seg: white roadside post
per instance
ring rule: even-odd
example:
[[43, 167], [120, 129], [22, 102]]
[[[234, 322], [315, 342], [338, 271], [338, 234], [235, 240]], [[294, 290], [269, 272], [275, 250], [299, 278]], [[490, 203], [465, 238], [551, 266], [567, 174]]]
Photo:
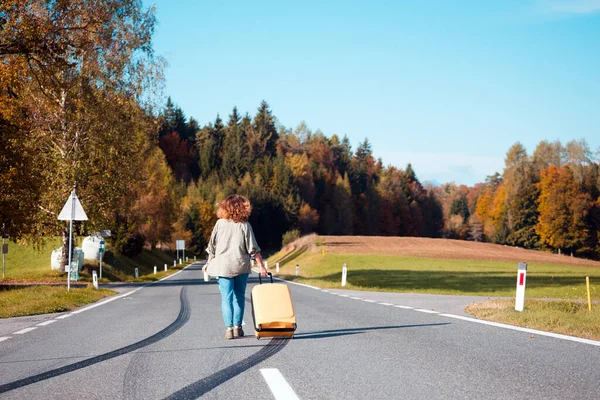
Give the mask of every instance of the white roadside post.
[[154, 266], [154, 274], [157, 274], [157, 266]]
[[526, 282], [526, 278], [527, 264], [521, 261], [518, 265], [517, 283], [516, 290], [515, 310], [522, 312], [524, 308], [524, 302]]
[[73, 189], [68, 199], [59, 215], [57, 219], [60, 220], [70, 220], [69, 233], [69, 242], [68, 265], [68, 272], [67, 276], [68, 280], [67, 287], [69, 292], [70, 290], [71, 271], [72, 253], [72, 236], [73, 220], [79, 221], [88, 220], [88, 219], [76, 194], [76, 189]]
[[174, 267], [176, 267], [177, 264], [175, 259], [173, 266]]
[[345, 262], [343, 265], [342, 272], [342, 276], [341, 285], [342, 287], [346, 285], [347, 281], [347, 265]]
[[299, 276], [299, 265], [296, 265], [296, 276]]
[[164, 264], [164, 271], [167, 271], [168, 267], [167, 268], [167, 264]]
[[280, 269], [280, 265], [278, 261], [276, 264], [276, 272], [279, 273]]
[[136, 267], [135, 270], [135, 278], [137, 279], [139, 276], [138, 267]]
[[92, 271], [93, 277], [93, 285], [96, 290], [98, 290], [98, 278], [97, 274], [95, 270]]

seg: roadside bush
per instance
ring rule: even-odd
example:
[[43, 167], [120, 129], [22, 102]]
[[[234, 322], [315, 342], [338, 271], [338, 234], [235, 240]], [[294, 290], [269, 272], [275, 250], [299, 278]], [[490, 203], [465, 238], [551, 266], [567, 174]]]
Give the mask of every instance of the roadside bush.
[[282, 237], [282, 247], [286, 246], [287, 245], [300, 238], [300, 231], [297, 229], [293, 229], [289, 231], [284, 233]]

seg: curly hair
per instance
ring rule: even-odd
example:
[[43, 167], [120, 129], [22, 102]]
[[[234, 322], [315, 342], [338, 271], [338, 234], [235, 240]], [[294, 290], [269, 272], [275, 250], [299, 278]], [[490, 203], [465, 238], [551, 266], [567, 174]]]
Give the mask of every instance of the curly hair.
[[247, 222], [252, 210], [251, 202], [244, 196], [236, 194], [232, 194], [217, 204], [218, 205], [217, 216], [218, 218], [222, 218], [236, 222]]

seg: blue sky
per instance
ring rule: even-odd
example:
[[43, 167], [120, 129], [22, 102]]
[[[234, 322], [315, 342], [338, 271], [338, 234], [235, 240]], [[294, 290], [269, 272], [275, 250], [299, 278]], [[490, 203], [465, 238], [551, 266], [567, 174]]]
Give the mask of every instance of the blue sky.
[[218, 112], [225, 120], [234, 106], [253, 115], [262, 99], [266, 99], [282, 125], [294, 128], [303, 120], [312, 131], [319, 129], [327, 136], [348, 135], [354, 150], [365, 137], [371, 142], [375, 157], [381, 157], [384, 164], [403, 168], [411, 162], [419, 179], [472, 185], [503, 169], [505, 154], [513, 143], [520, 141], [531, 155], [539, 141], [586, 139], [593, 150], [600, 149], [600, 0], [496, 0], [312, 1], [229, 1], [159, 0], [155, 3], [158, 22], [154, 43], [155, 51], [167, 60], [165, 92], [190, 116], [204, 124], [214, 120]]

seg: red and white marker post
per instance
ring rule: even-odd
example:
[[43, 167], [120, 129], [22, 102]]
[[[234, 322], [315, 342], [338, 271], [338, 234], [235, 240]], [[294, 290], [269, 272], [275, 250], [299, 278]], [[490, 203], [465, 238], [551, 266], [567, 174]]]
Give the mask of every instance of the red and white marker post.
[[524, 307], [524, 303], [526, 280], [527, 264], [523, 262], [518, 264], [517, 284], [516, 289], [516, 293], [515, 310], [522, 312]]

